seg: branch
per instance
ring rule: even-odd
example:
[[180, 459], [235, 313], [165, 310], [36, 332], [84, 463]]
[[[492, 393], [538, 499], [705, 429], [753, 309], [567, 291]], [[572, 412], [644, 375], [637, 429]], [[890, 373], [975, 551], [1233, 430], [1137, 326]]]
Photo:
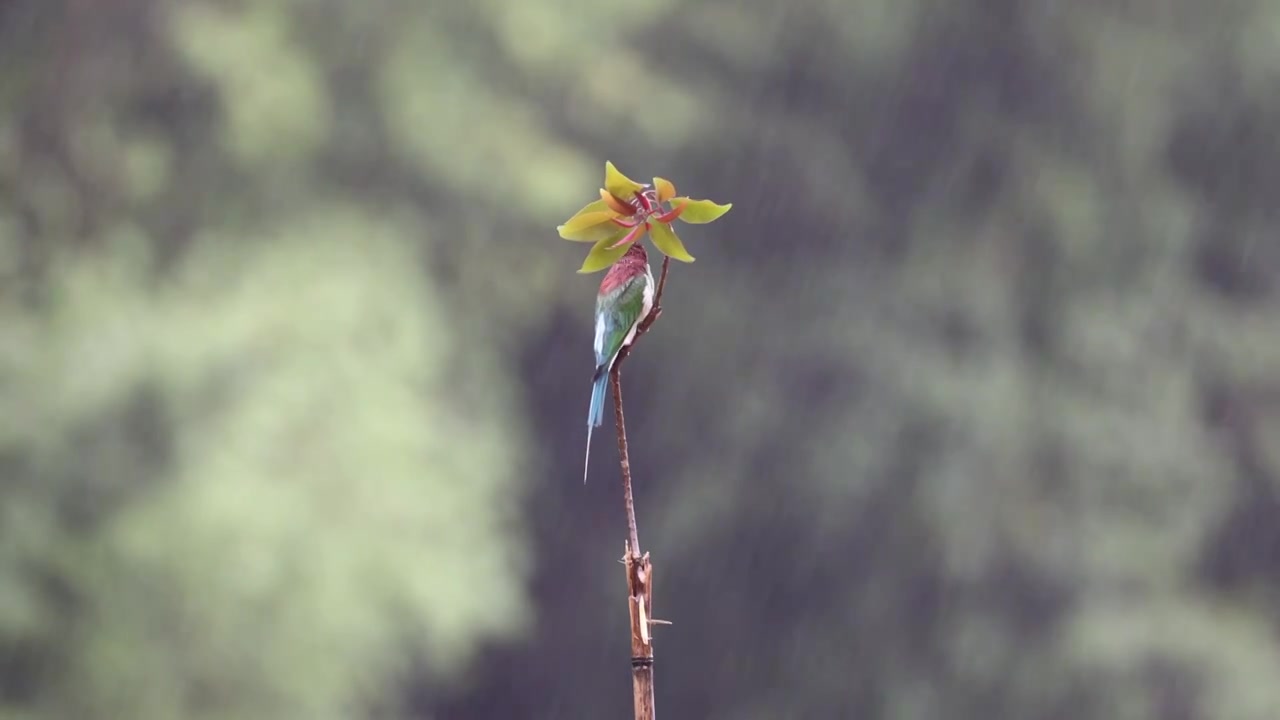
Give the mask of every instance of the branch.
[[619, 368], [615, 362], [610, 378], [615, 414], [615, 423], [624, 493], [624, 502], [628, 528], [628, 555], [639, 555], [640, 549], [634, 509], [628, 448], [625, 426]]
[[619, 367], [615, 362], [610, 378], [615, 411], [615, 417], [628, 530], [628, 538], [624, 547], [624, 563], [627, 575], [634, 714], [635, 720], [654, 720], [653, 646], [650, 630], [652, 607], [652, 568], [648, 553], [641, 554], [634, 508], [629, 458], [622, 399]]
[[661, 300], [669, 268], [669, 258], [664, 257], [661, 273], [651, 310], [638, 326], [631, 344], [621, 349], [610, 371], [610, 380], [613, 400], [628, 533], [623, 560], [627, 571], [629, 613], [630, 617], [634, 715], [637, 720], [654, 720], [653, 650], [650, 625], [658, 621], [652, 620], [652, 567], [648, 553], [641, 554], [634, 508], [630, 466], [619, 368], [637, 340], [646, 333], [661, 314]]

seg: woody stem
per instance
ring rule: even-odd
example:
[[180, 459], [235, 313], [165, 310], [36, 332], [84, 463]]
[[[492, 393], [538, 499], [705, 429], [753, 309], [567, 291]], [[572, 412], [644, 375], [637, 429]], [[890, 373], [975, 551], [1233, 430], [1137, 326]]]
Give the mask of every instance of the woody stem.
[[661, 273], [650, 311], [638, 326], [631, 344], [622, 348], [610, 371], [610, 378], [615, 414], [615, 420], [628, 533], [623, 560], [627, 573], [634, 716], [636, 720], [654, 720], [654, 663], [652, 639], [650, 628], [653, 607], [652, 584], [653, 568], [648, 554], [641, 552], [634, 506], [630, 461], [626, 434], [620, 376], [620, 366], [637, 339], [646, 332], [661, 313], [660, 303], [669, 269], [669, 258], [664, 257]]

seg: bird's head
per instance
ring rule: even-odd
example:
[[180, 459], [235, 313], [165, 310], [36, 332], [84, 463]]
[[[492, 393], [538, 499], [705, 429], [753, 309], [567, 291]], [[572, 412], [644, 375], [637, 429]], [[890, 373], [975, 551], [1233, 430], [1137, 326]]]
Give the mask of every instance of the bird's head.
[[642, 243], [638, 241], [632, 243], [620, 261], [629, 261], [641, 264], [647, 264], [647, 253]]

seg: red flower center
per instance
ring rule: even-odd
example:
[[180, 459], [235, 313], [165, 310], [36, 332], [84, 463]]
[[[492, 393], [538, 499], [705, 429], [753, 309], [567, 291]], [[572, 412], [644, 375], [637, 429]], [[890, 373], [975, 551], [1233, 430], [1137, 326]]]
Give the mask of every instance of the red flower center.
[[629, 216], [615, 218], [611, 221], [622, 227], [635, 227], [646, 222], [651, 218], [668, 225], [684, 211], [684, 206], [680, 205], [670, 210], [664, 210], [658, 199], [656, 189], [651, 186], [646, 185], [642, 190], [636, 193], [631, 201], [625, 201], [613, 196], [619, 203], [632, 211]]

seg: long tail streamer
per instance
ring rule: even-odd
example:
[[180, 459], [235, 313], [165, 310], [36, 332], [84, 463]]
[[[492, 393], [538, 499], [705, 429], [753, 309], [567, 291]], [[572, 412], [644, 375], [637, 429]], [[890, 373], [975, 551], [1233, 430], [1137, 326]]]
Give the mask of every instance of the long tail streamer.
[[603, 421], [603, 414], [605, 393], [609, 377], [608, 373], [598, 369], [594, 381], [588, 416], [588, 431], [586, 453], [586, 457], [584, 461], [584, 484], [586, 484], [588, 471], [591, 439], [593, 428], [601, 425]]

